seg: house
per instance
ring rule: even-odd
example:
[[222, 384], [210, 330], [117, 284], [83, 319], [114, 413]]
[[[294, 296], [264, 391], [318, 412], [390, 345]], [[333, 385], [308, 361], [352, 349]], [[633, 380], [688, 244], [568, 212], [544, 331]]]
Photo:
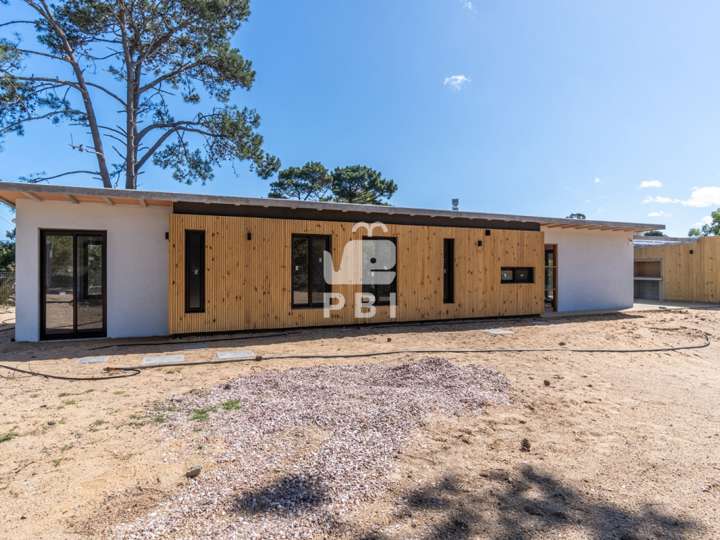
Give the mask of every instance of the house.
[[16, 340], [29, 341], [56, 338], [101, 336], [125, 337], [408, 321], [534, 315], [547, 311], [616, 310], [633, 305], [633, 234], [663, 226], [363, 205], [7, 183], [0, 183], [1, 200], [16, 207]]
[[681, 238], [659, 237], [636, 237], [634, 243], [635, 247], [634, 280], [635, 297], [642, 300], [714, 303], [720, 302], [720, 237]]

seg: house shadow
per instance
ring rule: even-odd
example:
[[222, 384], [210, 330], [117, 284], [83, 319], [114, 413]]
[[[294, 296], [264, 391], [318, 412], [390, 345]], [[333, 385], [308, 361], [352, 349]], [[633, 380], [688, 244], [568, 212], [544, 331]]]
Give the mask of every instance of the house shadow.
[[[89, 356], [131, 354], [160, 354], [168, 352], [190, 352], [205, 348], [250, 348], [258, 346], [297, 344], [298, 351], [306, 352], [303, 343], [323, 339], [336, 339], [382, 335], [390, 338], [396, 334], [419, 333], [431, 333], [436, 334], [495, 329], [513, 330], [529, 327], [533, 328], [601, 321], [623, 321], [641, 319], [644, 315], [628, 312], [615, 312], [550, 318], [534, 316], [519, 317], [468, 319], [437, 321], [370, 324], [363, 325], [281, 329], [169, 337], [165, 336], [131, 339], [99, 339], [47, 341], [38, 343], [21, 343], [13, 341], [13, 331], [0, 332], [0, 361], [18, 362], [81, 358]], [[498, 347], [512, 347], [511, 343], [506, 342]]]
[[[462, 540], [472, 538], [514, 539], [519, 540], [534, 538], [558, 537], [567, 532], [580, 530], [586, 537], [599, 539], [682, 538], [702, 533], [702, 526], [690, 519], [665, 513], [648, 504], [636, 509], [626, 508], [606, 500], [597, 500], [580, 490], [566, 484], [549, 474], [537, 471], [533, 466], [525, 465], [513, 476], [500, 469], [481, 474], [484, 486], [480, 489], [468, 489], [456, 476], [448, 475], [431, 485], [420, 486], [403, 496], [389, 524], [377, 530], [356, 535], [363, 540], [387, 540], [400, 537], [426, 539]], [[409, 534], [386, 536], [382, 529], [399, 531], [408, 530]], [[417, 527], [417, 521], [424, 521], [429, 526]]]

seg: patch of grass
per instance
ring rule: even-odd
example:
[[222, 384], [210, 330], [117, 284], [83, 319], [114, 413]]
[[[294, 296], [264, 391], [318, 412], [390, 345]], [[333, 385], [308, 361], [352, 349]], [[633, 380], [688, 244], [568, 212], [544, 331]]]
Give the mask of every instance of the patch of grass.
[[157, 413], [152, 417], [152, 421], [159, 424], [163, 424], [163, 423], [167, 422], [167, 416], [161, 413]]
[[126, 392], [122, 390], [115, 390], [117, 391], [113, 391], [113, 395], [116, 395], [121, 396], [126, 394]]
[[63, 453], [72, 448], [73, 448], [73, 444], [67, 444], [60, 448], [60, 452]]
[[214, 408], [202, 408], [193, 410], [189, 418], [194, 421], [204, 421], [209, 419], [209, 413], [214, 411]]
[[236, 410], [240, 408], [240, 400], [236, 400], [232, 399], [234, 400], [228, 400], [222, 403], [222, 408], [227, 411]]
[[0, 434], [0, 443], [7, 442], [18, 436], [18, 433], [12, 431], [4, 434]]
[[68, 406], [76, 405], [79, 403], [75, 400], [65, 400], [67, 401], [63, 401], [63, 405]]
[[55, 467], [58, 467], [62, 461], [62, 458], [56, 458], [58, 459], [53, 459], [52, 462]]

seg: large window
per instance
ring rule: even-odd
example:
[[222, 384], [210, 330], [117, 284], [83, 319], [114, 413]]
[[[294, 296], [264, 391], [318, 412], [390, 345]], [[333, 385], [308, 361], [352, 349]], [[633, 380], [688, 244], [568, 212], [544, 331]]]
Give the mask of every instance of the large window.
[[444, 239], [443, 246], [443, 303], [454, 303], [454, 268], [455, 264], [454, 259], [454, 239]]
[[205, 231], [199, 230], [185, 230], [185, 311], [189, 313], [192, 312], [204, 312], [205, 308]]
[[383, 237], [364, 237], [362, 246], [363, 256], [363, 282], [362, 289], [363, 293], [372, 293], [375, 298], [374, 305], [390, 305], [391, 295], [397, 295], [397, 266], [396, 262], [397, 252], [397, 238]]
[[324, 302], [324, 293], [331, 291], [331, 285], [325, 282], [323, 270], [324, 251], [331, 252], [330, 236], [308, 235], [292, 235], [292, 307], [322, 307]]

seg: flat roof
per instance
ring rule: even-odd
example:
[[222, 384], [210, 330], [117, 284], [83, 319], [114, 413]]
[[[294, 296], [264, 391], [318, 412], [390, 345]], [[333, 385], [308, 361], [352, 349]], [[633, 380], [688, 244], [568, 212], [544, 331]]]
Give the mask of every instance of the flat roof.
[[634, 245], [638, 247], [661, 246], [666, 245], [689, 244], [697, 242], [700, 237], [676, 237], [634, 236], [633, 241]]
[[6, 182], [0, 182], [0, 201], [14, 206], [19, 199], [28, 199], [38, 201], [67, 201], [75, 203], [102, 203], [110, 205], [174, 206], [179, 203], [187, 203], [197, 208], [201, 205], [217, 205], [285, 210], [291, 220], [293, 212], [311, 211], [318, 215], [342, 215], [362, 219], [364, 215], [412, 218], [438, 219], [446, 223], [490, 222], [499, 222], [535, 224], [545, 227], [596, 230], [607, 230], [640, 232], [665, 229], [665, 225], [625, 222], [603, 221], [473, 212], [331, 202], [317, 202], [286, 199], [258, 198], [119, 189], [97, 188]]

